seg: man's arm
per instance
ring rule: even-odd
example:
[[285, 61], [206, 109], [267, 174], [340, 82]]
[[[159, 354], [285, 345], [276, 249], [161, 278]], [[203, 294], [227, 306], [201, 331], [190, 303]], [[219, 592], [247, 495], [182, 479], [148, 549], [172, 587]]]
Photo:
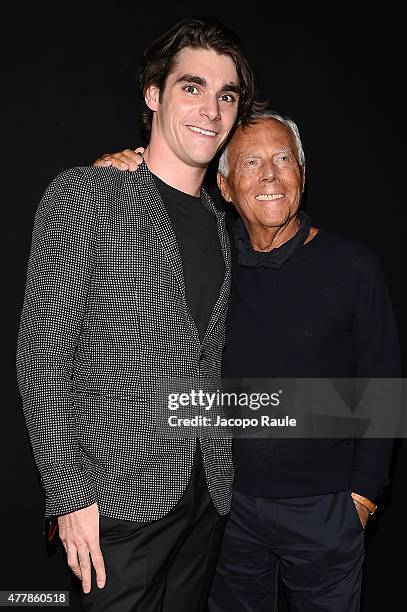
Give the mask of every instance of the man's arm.
[[17, 354], [17, 376], [23, 403], [23, 407], [34, 455], [46, 493], [48, 516], [63, 514], [93, 504], [97, 500], [92, 485], [81, 468], [78, 453], [78, 440], [73, 418], [72, 391], [73, 360], [81, 328], [92, 268], [97, 218], [92, 194], [82, 177], [79, 169], [73, 169], [62, 174], [54, 180], [45, 193], [36, 211], [27, 275], [26, 288], [19, 332]]
[[46, 494], [46, 514], [59, 516], [60, 536], [66, 548], [72, 569], [81, 578], [82, 574], [78, 566], [77, 554], [85, 560], [85, 574], [87, 579], [90, 548], [100, 568], [98, 533], [98, 513], [95, 490], [80, 462], [78, 440], [73, 411], [73, 384], [72, 377], [74, 358], [83, 321], [94, 259], [97, 225], [97, 214], [94, 196], [80, 169], [76, 168], [65, 172], [58, 176], [47, 189], [36, 211], [28, 268], [26, 287], [18, 340], [17, 357], [17, 373], [24, 413], [35, 459]]
[[[353, 329], [355, 342], [357, 378], [397, 378], [401, 377], [400, 353], [397, 330], [390, 298], [381, 266], [376, 257], [366, 253], [356, 264], [359, 268], [358, 276], [355, 319]], [[357, 506], [361, 504], [365, 507], [365, 515], [374, 510], [376, 501], [389, 481], [389, 468], [392, 452], [393, 440], [384, 438], [361, 438], [356, 440], [356, 446], [352, 469], [351, 482], [352, 491], [357, 494], [355, 501]]]

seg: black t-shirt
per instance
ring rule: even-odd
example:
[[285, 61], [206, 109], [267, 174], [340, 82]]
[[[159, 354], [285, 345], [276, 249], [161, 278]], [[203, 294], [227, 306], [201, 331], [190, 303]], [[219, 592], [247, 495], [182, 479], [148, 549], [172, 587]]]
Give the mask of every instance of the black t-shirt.
[[214, 214], [207, 208], [199, 197], [195, 197], [180, 191], [168, 185], [153, 174], [155, 183], [162, 198], [173, 228], [177, 241], [183, 265], [186, 297], [191, 314], [197, 326], [200, 338], [202, 341], [214, 306], [219, 295], [225, 272], [225, 266], [217, 229], [217, 220]]

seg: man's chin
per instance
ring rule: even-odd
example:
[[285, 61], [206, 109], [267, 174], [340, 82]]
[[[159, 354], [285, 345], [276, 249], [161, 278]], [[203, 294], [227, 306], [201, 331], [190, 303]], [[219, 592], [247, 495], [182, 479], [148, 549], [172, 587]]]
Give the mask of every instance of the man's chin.
[[204, 169], [206, 169], [214, 158], [215, 154], [212, 157], [208, 158], [208, 156], [204, 156], [192, 159], [189, 160], [189, 165], [193, 167]]
[[219, 149], [218, 147], [207, 147], [206, 149], [200, 150], [196, 149], [190, 152], [193, 154], [190, 158], [191, 163], [198, 167], [207, 167], [212, 161], [215, 157]]
[[263, 228], [273, 230], [284, 227], [287, 223], [287, 219], [285, 218], [263, 218], [258, 220], [259, 223]]

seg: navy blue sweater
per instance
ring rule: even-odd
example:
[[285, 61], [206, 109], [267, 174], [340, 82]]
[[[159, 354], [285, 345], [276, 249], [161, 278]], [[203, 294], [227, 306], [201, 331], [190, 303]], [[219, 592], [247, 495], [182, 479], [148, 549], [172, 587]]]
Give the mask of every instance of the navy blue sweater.
[[[382, 271], [377, 258], [365, 247], [355, 241], [342, 238], [321, 230], [312, 240], [296, 250], [280, 269], [261, 268], [247, 268], [237, 264], [234, 240], [232, 234], [232, 292], [227, 324], [227, 332], [222, 374], [226, 378], [249, 377], [255, 378], [303, 378], [400, 377], [400, 353], [392, 308]], [[296, 497], [321, 494], [350, 489], [375, 501], [387, 483], [393, 441], [384, 439], [240, 439], [234, 439], [235, 488], [247, 494], [262, 497]]]

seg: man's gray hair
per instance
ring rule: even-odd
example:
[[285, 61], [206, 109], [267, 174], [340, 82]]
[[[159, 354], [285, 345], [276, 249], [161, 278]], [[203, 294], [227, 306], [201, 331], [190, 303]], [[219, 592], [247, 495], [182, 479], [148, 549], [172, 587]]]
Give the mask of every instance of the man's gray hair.
[[[259, 120], [274, 119], [286, 125], [291, 131], [294, 137], [297, 150], [298, 160], [300, 166], [305, 166], [305, 156], [299, 132], [298, 128], [295, 122], [288, 118], [283, 116], [273, 111], [270, 110], [257, 113], [251, 117], [256, 122]], [[229, 173], [228, 158], [228, 153], [229, 143], [223, 151], [219, 160], [218, 166], [218, 170], [223, 177], [227, 178]]]

